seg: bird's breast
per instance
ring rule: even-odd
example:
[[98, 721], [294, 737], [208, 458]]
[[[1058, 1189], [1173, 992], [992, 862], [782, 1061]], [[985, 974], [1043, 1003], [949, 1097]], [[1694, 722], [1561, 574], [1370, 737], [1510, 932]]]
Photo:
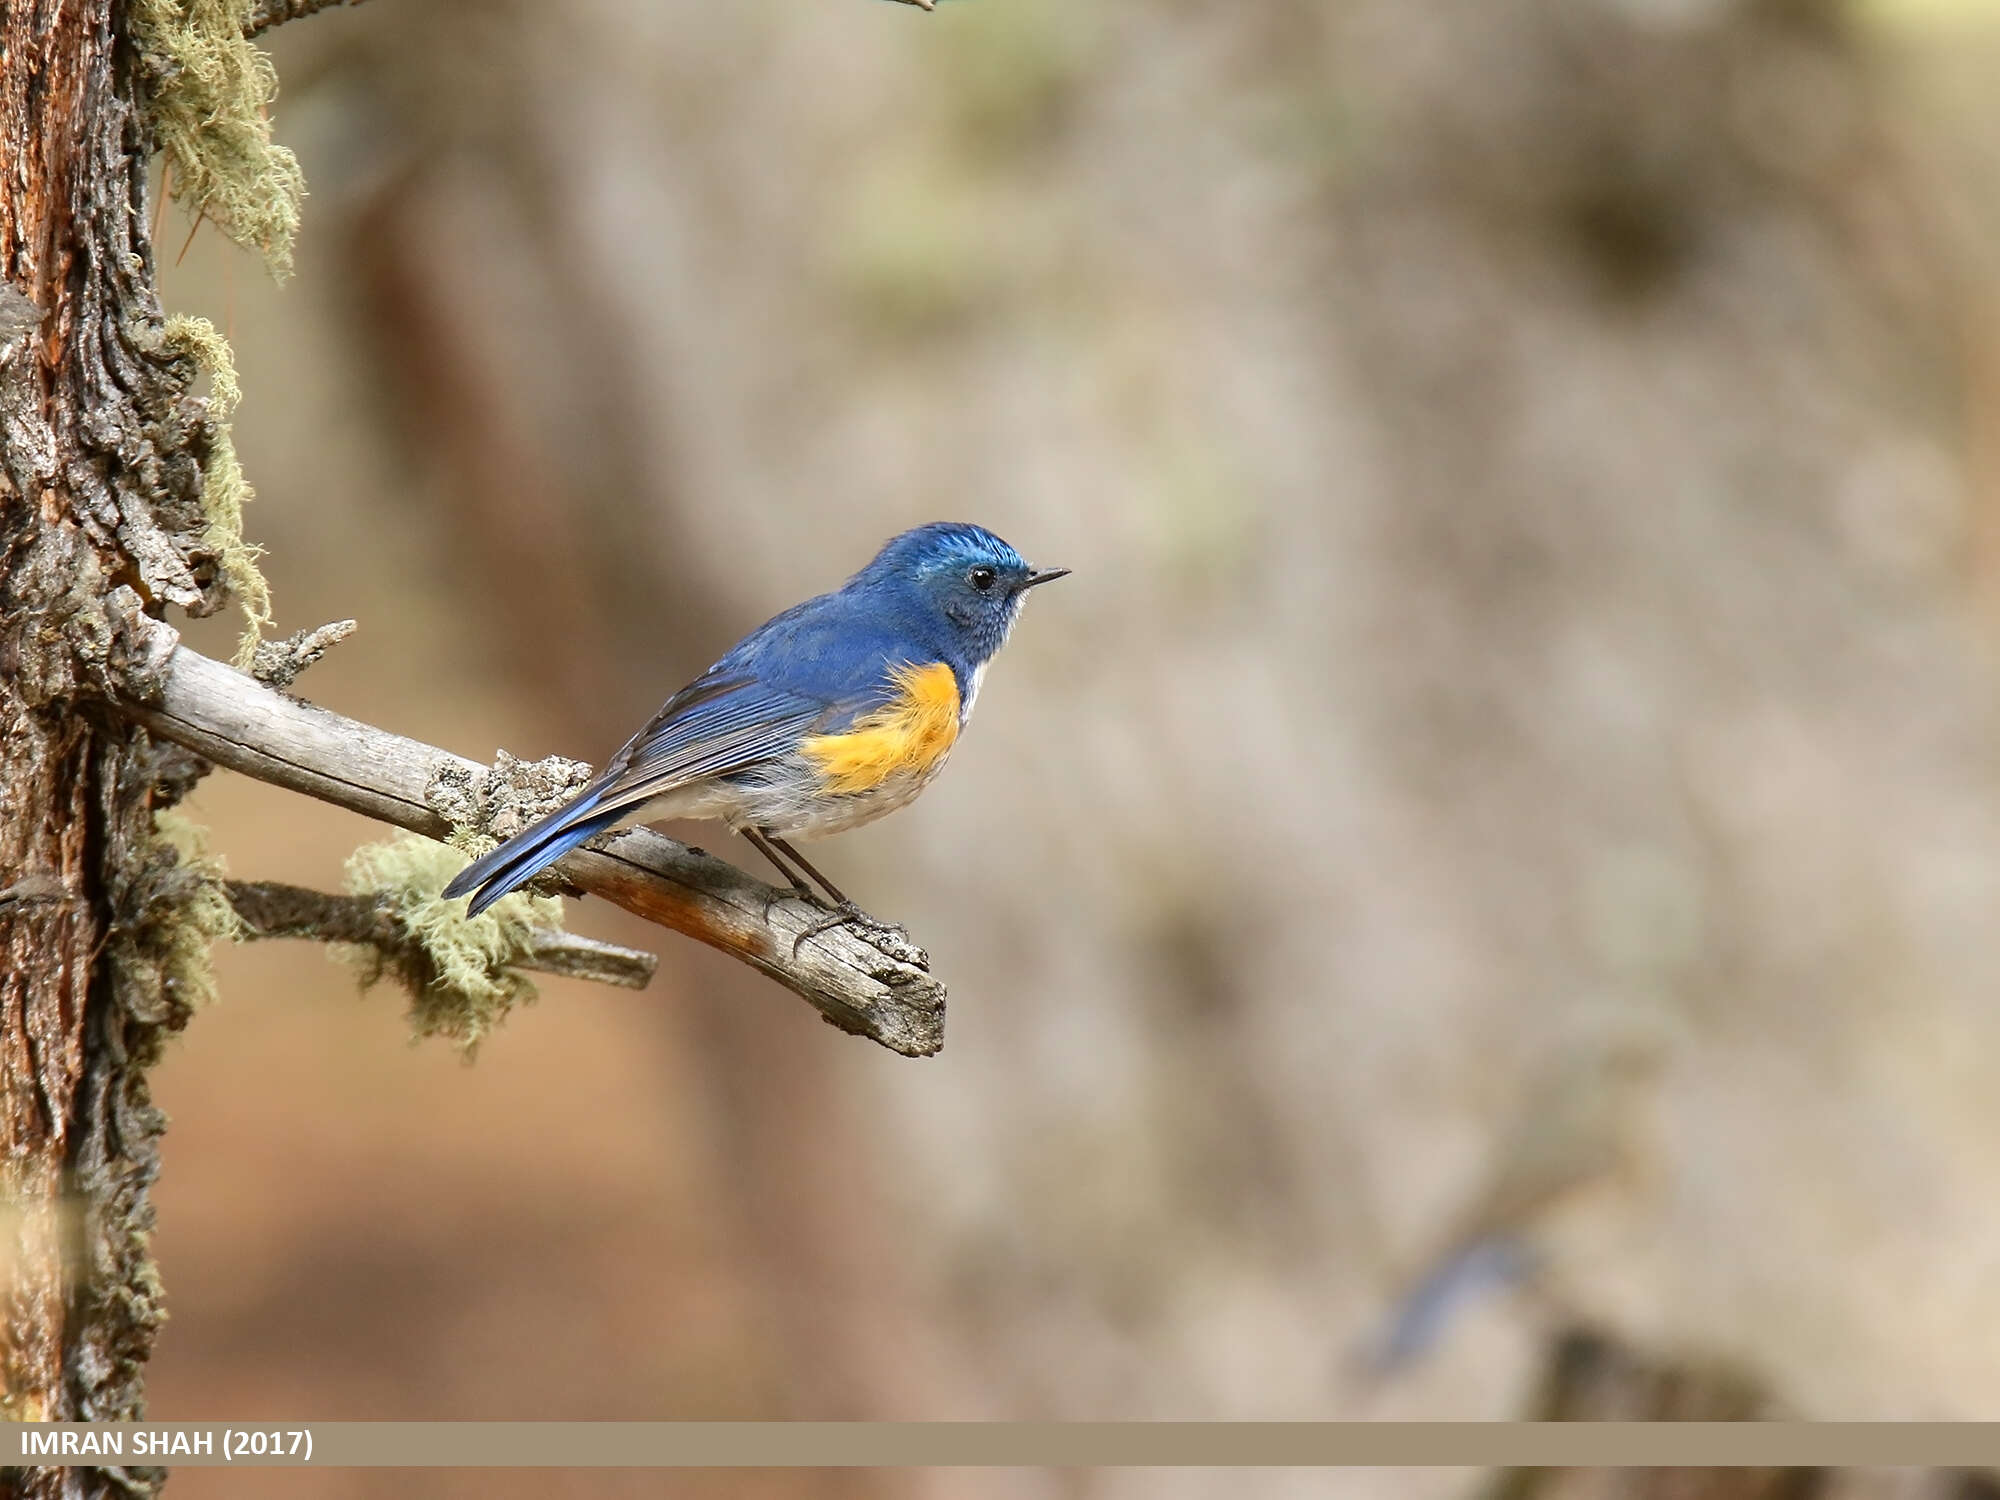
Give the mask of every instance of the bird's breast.
[[943, 765], [961, 729], [961, 702], [955, 674], [947, 663], [936, 662], [920, 665], [903, 664], [891, 670], [894, 691], [886, 703], [864, 715], [840, 733], [809, 737], [801, 743], [800, 752], [818, 775], [823, 793], [845, 797], [874, 793], [903, 794], [901, 801], [915, 795]]

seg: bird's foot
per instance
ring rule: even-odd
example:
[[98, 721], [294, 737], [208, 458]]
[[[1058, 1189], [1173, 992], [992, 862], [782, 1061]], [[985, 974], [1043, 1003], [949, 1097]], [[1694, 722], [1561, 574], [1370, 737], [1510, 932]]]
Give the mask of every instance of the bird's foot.
[[808, 896], [827, 911], [828, 915], [807, 927], [795, 937], [792, 952], [795, 958], [805, 942], [828, 930], [851, 924], [859, 926], [879, 926], [851, 901], [845, 901], [828, 908], [824, 900], [816, 896]]
[[763, 920], [768, 923], [773, 910], [782, 902], [795, 899], [823, 908], [826, 902], [800, 880], [787, 887], [770, 887], [764, 901]]
[[843, 901], [827, 909], [829, 914], [807, 928], [795, 938], [792, 951], [795, 958], [805, 942], [828, 930], [840, 927], [852, 927], [865, 939], [883, 948], [882, 939], [891, 938], [899, 940], [897, 944], [883, 949], [892, 953], [899, 948], [914, 950], [907, 930], [899, 924], [882, 921], [867, 914], [851, 901]]

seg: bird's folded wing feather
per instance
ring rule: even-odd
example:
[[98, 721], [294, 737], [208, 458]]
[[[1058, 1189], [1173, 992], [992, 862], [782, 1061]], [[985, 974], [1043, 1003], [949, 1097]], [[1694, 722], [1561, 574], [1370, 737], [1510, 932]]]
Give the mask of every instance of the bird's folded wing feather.
[[596, 807], [635, 806], [701, 780], [739, 773], [784, 758], [806, 735], [835, 731], [881, 701], [881, 689], [827, 700], [744, 677], [713, 671], [680, 691], [606, 766]]

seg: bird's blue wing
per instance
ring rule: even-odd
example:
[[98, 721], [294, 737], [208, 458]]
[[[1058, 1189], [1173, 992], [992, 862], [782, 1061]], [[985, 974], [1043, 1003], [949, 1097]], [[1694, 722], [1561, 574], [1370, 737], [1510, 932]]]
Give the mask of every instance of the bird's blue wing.
[[712, 672], [676, 695], [571, 802], [471, 863], [444, 890], [446, 898], [475, 893], [467, 914], [474, 915], [590, 838], [627, 820], [653, 800], [696, 782], [749, 771], [789, 755], [806, 735], [838, 731], [880, 702], [887, 687], [822, 698], [770, 686], [749, 678]]
[[845, 591], [809, 600], [766, 623], [680, 692], [608, 763], [602, 776], [604, 805], [631, 806], [697, 780], [734, 773], [791, 752], [804, 735], [841, 733], [862, 715], [882, 706], [893, 695], [892, 668], [937, 660], [940, 654], [918, 638], [896, 613]]
[[712, 672], [680, 692], [569, 803], [468, 865], [444, 890], [445, 898], [474, 893], [468, 914], [473, 916], [590, 838], [625, 821], [646, 804], [690, 783], [747, 770], [786, 755], [814, 725], [841, 717], [836, 707], [749, 680]]
[[708, 672], [675, 695], [605, 768], [606, 796], [625, 805], [654, 797], [696, 780], [736, 772], [792, 751], [804, 735], [841, 733], [860, 716], [885, 704], [893, 693], [892, 667], [935, 660], [937, 653], [916, 642], [894, 616], [845, 592], [812, 599], [778, 616], [741, 641]]
[[853, 716], [860, 700], [809, 696], [731, 673], [712, 671], [671, 698], [658, 715], [609, 761], [599, 779], [599, 806], [630, 808], [697, 781], [740, 772], [791, 753], [804, 735], [821, 732]]
[[790, 755], [806, 735], [841, 733], [858, 717], [885, 703], [892, 690], [889, 667], [930, 653], [911, 649], [895, 628], [837, 593], [809, 601], [773, 619], [737, 645], [704, 675], [674, 695], [571, 802], [469, 865], [444, 890], [448, 898], [476, 892], [468, 912], [474, 915], [584, 841], [628, 819], [647, 803], [695, 782], [742, 773]]

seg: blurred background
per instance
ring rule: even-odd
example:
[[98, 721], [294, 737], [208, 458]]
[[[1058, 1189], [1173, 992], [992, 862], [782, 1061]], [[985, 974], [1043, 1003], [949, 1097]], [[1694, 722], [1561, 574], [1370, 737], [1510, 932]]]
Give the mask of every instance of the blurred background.
[[[216, 235], [170, 212], [160, 236], [166, 303], [225, 327], [247, 391], [236, 426], [282, 632], [353, 615], [362, 629], [299, 684], [316, 702], [468, 755], [602, 757], [745, 629], [857, 568], [888, 534], [927, 519], [976, 519], [1074, 578], [1035, 597], [947, 774], [913, 810], [812, 852], [871, 911], [906, 922], [952, 988], [947, 1050], [914, 1062], [829, 1030], [799, 1000], [690, 942], [584, 901], [573, 926], [662, 954], [644, 995], [552, 980], [467, 1066], [309, 945], [221, 952], [223, 995], [167, 1057], [157, 1249], [173, 1312], [150, 1381], [157, 1418], [1510, 1418], [1539, 1410], [1579, 1342], [1717, 1391], [1693, 1410], [1849, 1419], [1992, 1417], [2000, 1387], [2000, 4], [1807, 0], [963, 0], [928, 14], [871, 0], [377, 0], [275, 31], [280, 134], [311, 187], [295, 279], [280, 289]], [[1419, 1475], [300, 1475], [299, 1493], [873, 1495], [1465, 1494], [1466, 1474]], [[366, 821], [219, 772], [193, 800], [234, 875], [334, 887]], [[1537, 1274], [1464, 1303], [1419, 1358], [1368, 1369], [1397, 1301], [1456, 1250], [1503, 1231]], [[187, 1470], [175, 1493], [250, 1495], [252, 1476]], [[204, 622], [190, 639], [227, 656], [233, 623]]]

